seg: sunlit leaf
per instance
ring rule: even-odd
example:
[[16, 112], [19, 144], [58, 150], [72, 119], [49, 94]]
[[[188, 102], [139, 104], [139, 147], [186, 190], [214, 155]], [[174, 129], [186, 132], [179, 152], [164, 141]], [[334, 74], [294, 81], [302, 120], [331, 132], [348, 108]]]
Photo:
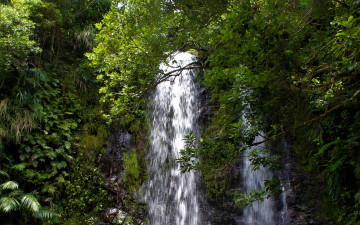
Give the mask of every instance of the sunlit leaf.
[[19, 186], [17, 185], [19, 184], [13, 181], [8, 181], [0, 185], [0, 190], [13, 190], [18, 189]]
[[6, 213], [10, 212], [11, 211], [16, 210], [19, 206], [20, 205], [18, 201], [14, 198], [10, 197], [4, 197], [0, 198], [0, 210]]
[[26, 194], [22, 197], [21, 202], [21, 204], [27, 208], [31, 211], [33, 212], [37, 212], [39, 211], [41, 206], [40, 205], [36, 198], [32, 195], [30, 194]]

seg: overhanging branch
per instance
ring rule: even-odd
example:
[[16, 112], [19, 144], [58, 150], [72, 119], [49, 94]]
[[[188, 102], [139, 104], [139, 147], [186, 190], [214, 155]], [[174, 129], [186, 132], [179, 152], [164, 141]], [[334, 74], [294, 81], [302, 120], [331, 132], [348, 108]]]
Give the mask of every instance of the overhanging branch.
[[[316, 117], [301, 124], [295, 126], [291, 129], [281, 132], [263, 140], [263, 141], [258, 142], [247, 145], [244, 149], [259, 145], [267, 142], [268, 141], [286, 133], [288, 133], [292, 131], [294, 131], [299, 128], [305, 126], [314, 122], [321, 119], [322, 121], [325, 116], [326, 116], [344, 105], [349, 102], [353, 100], [360, 94], [360, 90], [357, 90], [351, 97], [345, 100], [339, 104], [328, 110], [327, 110], [322, 114]], [[235, 154], [232, 157], [224, 166], [216, 170], [220, 172], [220, 173], [224, 172], [228, 169], [229, 169], [232, 164], [240, 157], [240, 154], [244, 151], [240, 151]]]
[[183, 67], [175, 67], [173, 68], [178, 68], [165, 73], [164, 72], [160, 72], [158, 78], [152, 83], [151, 83], [149, 87], [148, 87], [142, 92], [139, 94], [145, 94], [154, 89], [158, 85], [163, 82], [167, 80], [171, 77], [176, 77], [181, 75], [182, 71], [186, 70], [199, 69], [203, 68], [202, 66], [198, 65], [200, 63], [197, 61], [195, 62], [190, 63]]

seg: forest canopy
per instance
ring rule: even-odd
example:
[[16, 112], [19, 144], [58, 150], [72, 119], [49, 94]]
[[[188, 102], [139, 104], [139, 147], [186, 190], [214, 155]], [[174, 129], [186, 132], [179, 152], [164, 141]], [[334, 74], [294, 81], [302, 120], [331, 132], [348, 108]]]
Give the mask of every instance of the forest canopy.
[[[210, 196], [221, 196], [226, 189], [227, 180], [218, 183], [214, 177], [225, 176], [242, 148], [237, 145], [241, 142], [251, 144], [253, 137], [261, 131], [266, 131], [271, 146], [285, 136], [290, 139], [302, 169], [311, 174], [315, 185], [325, 187], [319, 196], [311, 195], [305, 201], [319, 198], [323, 201], [321, 213], [325, 220], [351, 224], [358, 220], [359, 194], [359, 138], [358, 125], [359, 65], [359, 1], [253, 1], [247, 0], [219, 1], [155, 1], [123, 1], [108, 14], [98, 26], [100, 30], [97, 40], [99, 44], [89, 58], [95, 66], [104, 72], [97, 78], [102, 84], [102, 101], [109, 102], [112, 107], [111, 113], [120, 117], [121, 123], [133, 130], [138, 129], [137, 118], [143, 118], [145, 109], [143, 93], [156, 82], [156, 76], [161, 72], [156, 65], [165, 60], [174, 51], [196, 51], [199, 63], [198, 71], [203, 71], [202, 82], [210, 92], [213, 106], [212, 118], [203, 135], [199, 148], [189, 148], [180, 160], [187, 169], [194, 168], [202, 171]], [[251, 105], [251, 111], [246, 118], [253, 127], [251, 131], [244, 130], [240, 123], [244, 105]], [[192, 155], [202, 159], [195, 165], [187, 164]], [[330, 209], [336, 204], [336, 209]]]
[[[64, 224], [95, 223], [97, 217], [90, 214], [116, 202], [115, 197], [106, 187], [103, 174], [99, 171], [96, 156], [103, 153], [110, 134], [116, 130], [128, 130], [133, 136], [132, 144], [139, 146], [145, 143], [147, 127], [145, 122], [147, 97], [158, 83], [177, 74], [167, 74], [158, 67], [176, 51], [189, 51], [196, 55], [198, 61], [184, 69], [195, 68], [199, 74], [197, 79], [206, 89], [211, 99], [211, 117], [206, 123], [200, 141], [189, 135], [190, 144], [179, 160], [185, 169], [197, 169], [202, 173], [209, 198], [220, 199], [228, 188], [228, 175], [237, 158], [247, 145], [251, 145], [256, 135], [264, 131], [272, 155], [276, 155], [277, 144], [284, 138], [289, 142], [299, 171], [306, 173], [310, 181], [307, 192], [302, 201], [317, 208], [316, 212], [326, 224], [356, 224], [360, 219], [360, 105], [358, 100], [360, 92], [359, 65], [360, 49], [360, 1], [356, 0], [201, 0], [130, 0], [126, 1], [94, 0], [0, 0], [0, 220], [10, 223], [45, 224]], [[122, 186], [127, 196], [139, 189], [146, 176], [145, 148], [127, 154], [124, 168], [127, 172], [127, 184]], [[275, 170], [280, 167], [276, 158], [263, 159], [254, 157], [253, 163], [263, 163]], [[124, 197], [125, 209], [134, 213], [137, 205], [132, 197]], [[252, 129], [245, 129], [241, 115], [246, 107], [251, 107], [246, 118]], [[198, 157], [199, 161], [192, 165], [188, 157]], [[277, 186], [270, 179], [268, 187]]]

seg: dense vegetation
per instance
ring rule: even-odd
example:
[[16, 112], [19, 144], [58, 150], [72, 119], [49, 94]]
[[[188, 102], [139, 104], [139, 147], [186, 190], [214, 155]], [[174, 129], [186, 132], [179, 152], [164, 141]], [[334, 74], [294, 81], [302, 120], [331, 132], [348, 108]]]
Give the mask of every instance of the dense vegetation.
[[103, 179], [94, 162], [95, 154], [102, 151], [108, 136], [109, 128], [102, 116], [101, 109], [98, 98], [98, 89], [94, 69], [88, 66], [84, 53], [91, 50], [94, 45], [95, 29], [94, 24], [100, 21], [111, 5], [111, 1], [89, 1], [85, 0], [71, 1], [36, 1], [14, 1], [1, 1], [0, 8], [0, 150], [0, 170], [4, 176], [0, 178], [3, 183], [0, 188], [0, 220], [2, 224], [38, 224], [42, 223], [69, 224], [77, 224], [90, 220], [89, 212], [98, 209], [112, 201], [103, 185]]
[[[111, 203], [103, 184], [104, 180], [95, 163], [95, 156], [103, 151], [111, 126], [131, 132], [137, 151], [124, 154], [125, 181], [124, 187], [129, 192], [137, 192], [146, 174], [145, 168], [146, 96], [160, 82], [178, 74], [160, 71], [158, 65], [177, 51], [191, 51], [196, 54], [199, 62], [180, 69], [196, 68], [201, 74], [199, 79], [210, 92], [212, 119], [207, 123], [201, 139], [197, 140], [190, 134], [188, 138], [188, 148], [184, 150], [181, 162], [184, 170], [196, 169], [202, 172], [209, 197], [215, 199], [223, 196], [229, 184], [227, 175], [238, 157], [260, 132], [266, 132], [268, 149], [273, 149], [272, 154], [276, 153], [277, 144], [285, 138], [291, 145], [291, 149], [296, 155], [296, 167], [308, 174], [311, 183], [303, 200], [310, 205], [320, 201], [318, 213], [327, 224], [357, 224], [360, 219], [360, 105], [358, 99], [360, 88], [359, 70], [360, 44], [360, 0], [265, 0], [261, 1], [245, 0], [172, 0], [87, 1], [34, 0], [30, 1], [13, 0], [0, 2], [0, 173], [3, 184], [0, 188], [0, 220], [12, 223], [52, 223], [67, 224], [92, 223], [90, 214]], [[254, 165], [264, 164], [275, 170], [280, 168], [275, 157], [263, 158], [254, 153], [252, 159]], [[277, 180], [268, 180], [265, 195], [275, 191]], [[192, 163], [191, 156], [199, 157], [200, 161]], [[248, 201], [243, 195], [238, 200]]]
[[[89, 56], [93, 63], [105, 72], [99, 78], [102, 83], [103, 100], [111, 104], [113, 113], [123, 118], [123, 125], [136, 132], [138, 122], [144, 118], [144, 96], [161, 78], [176, 75], [163, 73], [156, 66], [173, 52], [186, 50], [196, 52], [204, 74], [201, 79], [210, 92], [212, 100], [212, 119], [203, 134], [199, 147], [195, 147], [193, 137], [188, 137], [189, 144], [181, 159], [184, 170], [195, 168], [203, 172], [209, 195], [216, 198], [224, 193], [229, 183], [226, 175], [246, 145], [251, 145], [255, 135], [262, 131], [266, 132], [269, 145], [275, 146], [283, 137], [287, 138], [296, 154], [300, 168], [310, 174], [313, 186], [320, 187], [321, 193], [304, 197], [309, 204], [321, 200], [321, 208], [318, 212], [328, 224], [355, 224], [359, 219], [359, 158], [358, 105], [359, 83], [358, 76], [359, 66], [359, 1], [210, 1], [155, 1], [123, 1], [106, 16], [99, 27], [101, 31], [97, 37], [99, 44]], [[253, 153], [252, 159], [254, 164], [266, 164], [273, 169], [279, 168], [274, 157], [264, 159]], [[269, 180], [264, 194], [272, 193], [276, 185], [276, 180]], [[201, 161], [191, 165], [191, 156], [198, 156]], [[249, 111], [245, 118], [241, 116], [245, 108]], [[243, 120], [252, 125], [250, 131]], [[160, 78], [155, 77], [160, 73]]]

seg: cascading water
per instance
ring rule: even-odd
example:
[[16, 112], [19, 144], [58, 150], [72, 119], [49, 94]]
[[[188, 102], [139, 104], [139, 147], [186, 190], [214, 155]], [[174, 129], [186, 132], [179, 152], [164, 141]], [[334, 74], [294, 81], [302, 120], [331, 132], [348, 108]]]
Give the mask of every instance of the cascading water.
[[283, 137], [282, 148], [282, 155], [284, 163], [284, 167], [279, 173], [278, 177], [279, 177], [281, 181], [280, 183], [282, 192], [280, 195], [280, 199], [282, 206], [279, 217], [279, 225], [286, 225], [290, 224], [290, 219], [288, 213], [287, 200], [286, 191], [290, 189], [290, 184], [289, 171], [290, 163], [289, 165], [290, 160], [289, 153], [289, 148], [285, 140], [285, 137]]
[[[150, 148], [148, 155], [150, 177], [145, 196], [145, 202], [147, 202], [149, 225], [195, 225], [200, 224], [200, 215], [196, 184], [196, 174], [192, 172], [181, 174], [178, 164], [175, 164], [175, 159], [180, 158], [180, 150], [184, 148], [185, 144], [183, 138], [191, 131], [198, 132], [196, 121], [196, 113], [198, 110], [197, 89], [193, 81], [193, 71], [189, 70], [183, 70], [179, 76], [170, 78], [171, 80], [160, 83], [152, 96], [152, 101], [149, 105], [151, 113]], [[165, 72], [169, 72], [180, 67], [184, 67], [194, 61], [194, 57], [188, 53], [176, 53], [169, 66], [163, 64], [159, 67]]]
[[[244, 224], [251, 225], [275, 225], [275, 206], [274, 202], [272, 198], [268, 198], [263, 201], [255, 201], [252, 206], [245, 207], [243, 211], [243, 216]], [[260, 189], [263, 185], [264, 180], [269, 179], [271, 175], [269, 171], [265, 168], [261, 166], [258, 170], [253, 171], [250, 162], [248, 158], [249, 152], [255, 148], [263, 148], [265, 144], [261, 144], [245, 151], [243, 156], [243, 170], [242, 174], [244, 187], [246, 192], [251, 191], [255, 189]], [[254, 143], [259, 143], [265, 140], [260, 135], [255, 138]]]

